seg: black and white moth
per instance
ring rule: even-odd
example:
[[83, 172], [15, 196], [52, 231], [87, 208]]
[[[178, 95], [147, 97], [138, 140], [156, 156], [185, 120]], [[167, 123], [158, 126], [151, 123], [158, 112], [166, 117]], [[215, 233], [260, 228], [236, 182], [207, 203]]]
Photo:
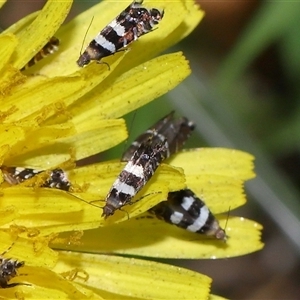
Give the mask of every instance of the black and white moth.
[[0, 167], [5, 181], [11, 185], [16, 185], [21, 183], [24, 181], [29, 179], [42, 172], [41, 170], [34, 169], [30, 168], [16, 167], [3, 166]]
[[106, 203], [103, 209], [103, 214], [106, 218], [114, 213], [118, 209], [131, 202], [132, 198], [139, 192], [150, 179], [161, 162], [179, 149], [190, 134], [190, 131], [194, 129], [194, 125], [185, 118], [178, 119], [174, 119], [174, 112], [172, 112], [160, 120], [137, 138], [122, 156], [122, 161], [129, 161], [112, 186], [105, 200]]
[[20, 70], [23, 71], [29, 68], [34, 65], [41, 60], [46, 57], [58, 51], [59, 46], [60, 42], [59, 39], [53, 36], [40, 51], [36, 53], [34, 57]]
[[52, 170], [49, 177], [42, 186], [42, 187], [46, 187], [59, 189], [67, 191], [69, 191], [71, 186], [71, 183], [68, 178], [66, 172], [59, 168], [57, 168]]
[[168, 145], [166, 139], [156, 142], [154, 138], [151, 137], [145, 142], [141, 144], [130, 159], [113, 184], [105, 199], [106, 204], [103, 208], [102, 216], [106, 218], [125, 205], [130, 204], [133, 197], [142, 189], [152, 176], [162, 161], [168, 157]]
[[[217, 239], [226, 240], [226, 235], [224, 230], [219, 225], [218, 221], [211, 212], [204, 202], [199, 198], [189, 189], [179, 190], [181, 191], [169, 192], [167, 200], [160, 203], [153, 207], [150, 211], [156, 215], [156, 217], [169, 223], [192, 232], [204, 234], [209, 236], [213, 236]], [[138, 147], [142, 144], [145, 139], [154, 134], [158, 137], [167, 139], [168, 143], [168, 157], [179, 151], [190, 136], [195, 127], [194, 123], [183, 117], [176, 119], [174, 117], [174, 112], [171, 112], [160, 120], [138, 137], [124, 153], [122, 159], [124, 160], [128, 160], [129, 155]]]
[[3, 255], [5, 255], [11, 248], [11, 247], [0, 255], [0, 287], [2, 288], [6, 288], [13, 287], [19, 285], [24, 285], [21, 283], [13, 283], [9, 284], [8, 282], [14, 277], [18, 275], [17, 270], [25, 264], [23, 261], [20, 261], [9, 258], [4, 258]]
[[194, 128], [194, 124], [185, 118], [174, 119], [174, 112], [171, 112], [152, 126], [137, 138], [125, 152], [122, 157], [122, 161], [129, 161], [114, 183], [105, 200], [106, 203], [103, 209], [103, 215], [106, 218], [125, 205], [131, 203], [132, 198], [139, 192], [150, 179], [161, 162], [180, 149], [189, 136], [191, 132]]
[[98, 34], [89, 44], [83, 53], [82, 53], [77, 61], [78, 66], [82, 67], [88, 64], [92, 60], [100, 61], [104, 57], [109, 56], [126, 47], [135, 40], [136, 40], [141, 36], [152, 31], [154, 26], [158, 24], [161, 20], [163, 18], [164, 12], [154, 8], [149, 9], [142, 6], [143, 0], [138, 1], [134, 1], [102, 30]]
[[189, 231], [215, 237], [217, 239], [222, 240], [226, 240], [226, 233], [220, 226], [218, 221], [204, 202], [199, 198], [189, 189], [186, 189], [169, 193], [166, 201], [161, 202], [149, 210], [156, 215], [156, 217], [166, 222]]
[[[19, 184], [35, 176], [44, 172], [48, 172], [49, 171], [39, 170], [31, 168], [13, 167], [1, 166], [0, 168], [2, 171], [5, 181], [12, 185]], [[67, 191], [69, 191], [71, 184], [67, 176], [66, 172], [59, 168], [51, 170], [49, 175], [46, 180], [41, 186], [42, 187], [55, 188]]]
[[174, 111], [172, 111], [157, 122], [143, 133], [137, 137], [123, 154], [121, 160], [124, 161], [128, 161], [131, 157], [136, 149], [145, 141], [149, 138], [153, 136], [153, 139], [160, 140], [166, 139], [168, 143], [168, 157], [179, 151], [182, 148], [186, 141], [190, 136], [195, 127], [194, 123], [186, 118], [182, 117], [176, 119], [174, 116]]

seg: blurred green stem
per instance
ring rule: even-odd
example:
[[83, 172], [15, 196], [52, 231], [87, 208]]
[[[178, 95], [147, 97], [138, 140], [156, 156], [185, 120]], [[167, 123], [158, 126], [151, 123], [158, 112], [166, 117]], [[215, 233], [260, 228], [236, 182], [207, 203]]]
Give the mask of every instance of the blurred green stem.
[[247, 28], [243, 32], [238, 42], [235, 46], [219, 69], [219, 73], [217, 76], [217, 80], [220, 90], [226, 89], [231, 85], [243, 74], [245, 70], [262, 51], [274, 43], [280, 41], [280, 40], [291, 26], [299, 27], [300, 3], [299, 1], [264, 1], [261, 5], [260, 9], [248, 24]]

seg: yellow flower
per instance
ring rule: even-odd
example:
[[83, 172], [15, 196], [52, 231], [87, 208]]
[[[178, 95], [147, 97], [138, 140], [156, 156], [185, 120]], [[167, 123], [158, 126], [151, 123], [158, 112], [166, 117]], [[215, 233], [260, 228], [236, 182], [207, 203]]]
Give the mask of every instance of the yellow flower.
[[[232, 217], [228, 219], [227, 231], [230, 238], [226, 244], [186, 232], [157, 220], [140, 217], [142, 213], [166, 198], [168, 193], [188, 186], [204, 199], [214, 213], [218, 214], [240, 206], [245, 202], [242, 185], [244, 181], [253, 177], [251, 156], [238, 151], [222, 149], [196, 149], [178, 154], [167, 164], [163, 164], [149, 183], [137, 197], [145, 197], [133, 205], [126, 207], [127, 214], [120, 210], [106, 221], [101, 217], [102, 210], [88, 203], [96, 199], [95, 206], [103, 206], [103, 201], [112, 183], [124, 166], [120, 161], [110, 161], [79, 168], [73, 168], [75, 161], [109, 149], [127, 138], [125, 122], [119, 117], [149, 102], [173, 88], [191, 73], [187, 62], [181, 52], [155, 57], [162, 51], [188, 35], [202, 18], [203, 14], [191, 1], [147, 1], [146, 6], [165, 9], [165, 16], [158, 29], [144, 36], [130, 46], [130, 50], [118, 53], [104, 59], [110, 65], [92, 63], [80, 70], [76, 64], [84, 35], [93, 16], [94, 20], [85, 40], [90, 41], [96, 33], [124, 9], [130, 2], [104, 1], [85, 12], [66, 25], [61, 26], [73, 1], [59, 1], [49, 0], [41, 12], [31, 14], [6, 30], [0, 36], [0, 95], [1, 101], [0, 150], [1, 164], [9, 166], [21, 166], [50, 170], [57, 166], [63, 166], [69, 170], [70, 180], [75, 186], [71, 194], [59, 190], [36, 188], [41, 179], [39, 175], [17, 186], [8, 186], [2, 178], [0, 209], [0, 252], [12, 247], [6, 255], [25, 262], [25, 266], [19, 269], [19, 275], [9, 281], [28, 284], [0, 290], [0, 297], [68, 299], [124, 299], [133, 298], [157, 299], [170, 298], [203, 299], [208, 297], [211, 279], [206, 276], [183, 269], [143, 260], [107, 255], [102, 253], [175, 258], [214, 258], [240, 255], [261, 249], [260, 225], [248, 220]], [[23, 73], [19, 71], [54, 34], [61, 40], [60, 50]], [[227, 217], [220, 215], [219, 219], [223, 228]], [[68, 250], [73, 252], [52, 250], [56, 248]]]

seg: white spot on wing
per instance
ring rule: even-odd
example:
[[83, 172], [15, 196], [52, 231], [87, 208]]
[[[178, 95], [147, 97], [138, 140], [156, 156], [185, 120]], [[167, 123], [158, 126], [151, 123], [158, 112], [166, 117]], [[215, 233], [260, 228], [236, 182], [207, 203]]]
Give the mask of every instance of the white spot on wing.
[[115, 53], [116, 51], [115, 45], [106, 39], [103, 35], [99, 34], [95, 39], [96, 43], [100, 45], [104, 48], [108, 50], [112, 53]]
[[25, 168], [20, 167], [16, 167], [15, 170], [15, 175], [17, 175], [21, 173], [21, 172], [25, 170]]
[[193, 224], [187, 227], [187, 231], [188, 230], [192, 232], [196, 232], [202, 228], [205, 224], [208, 218], [209, 214], [209, 210], [207, 206], [205, 204], [200, 210], [200, 214], [198, 218], [195, 220]]
[[136, 141], [135, 140], [132, 144], [132, 146], [137, 147], [138, 147], [142, 144], [140, 142]]
[[136, 177], [143, 178], [144, 178], [144, 170], [142, 166], [134, 164], [133, 163], [132, 161], [129, 161], [125, 167], [124, 170], [136, 176]]
[[193, 199], [195, 198], [188, 196], [190, 197], [183, 197], [183, 200], [181, 204], [182, 208], [186, 210], [187, 211], [188, 211], [190, 207], [191, 207], [195, 200]]
[[172, 223], [176, 225], [180, 223], [181, 222], [183, 218], [183, 214], [175, 211], [174, 212], [171, 216], [170, 219]]
[[108, 26], [112, 27], [115, 32], [116, 32], [118, 36], [123, 37], [125, 34], [125, 27], [120, 24], [115, 21], [117, 20], [113, 20]]
[[61, 181], [66, 182], [68, 182], [68, 177], [66, 173], [62, 173], [63, 177], [62, 176]]
[[118, 180], [117, 179], [113, 185], [113, 189], [114, 188], [119, 192], [117, 193], [122, 193], [127, 194], [131, 196], [134, 196], [136, 193], [135, 188], [123, 182], [121, 182]]

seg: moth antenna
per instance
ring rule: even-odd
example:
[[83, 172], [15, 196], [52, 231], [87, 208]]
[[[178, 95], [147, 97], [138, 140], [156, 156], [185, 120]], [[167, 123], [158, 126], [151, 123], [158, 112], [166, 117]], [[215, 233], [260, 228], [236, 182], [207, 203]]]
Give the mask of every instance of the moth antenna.
[[229, 207], [227, 214], [226, 222], [224, 227], [225, 237], [225, 242], [228, 237], [226, 233], [226, 229], [228, 224], [229, 217], [230, 215], [231, 207]]
[[229, 207], [227, 215], [226, 224], [225, 222], [224, 231], [226, 229], [228, 222], [229, 217], [230, 215], [231, 207]]
[[99, 200], [94, 200], [90, 202], [86, 200], [85, 200], [82, 198], [71, 193], [67, 191], [66, 191], [67, 193], [75, 198], [80, 200], [85, 203], [95, 207], [98, 208], [103, 208], [97, 205], [93, 204], [91, 203], [94, 202], [98, 201]]
[[144, 195], [138, 199], [133, 203], [131, 204], [134, 204], [139, 201], [140, 201], [144, 198], [150, 195], [159, 194], [163, 193], [161, 192], [163, 191], [160, 191], [156, 192], [152, 192], [145, 195]]
[[93, 16], [89, 25], [86, 32], [85, 33], [83, 41], [81, 47], [80, 51], [80, 55], [82, 55], [83, 46], [84, 46], [87, 35], [90, 28], [94, 19], [94, 16]]

